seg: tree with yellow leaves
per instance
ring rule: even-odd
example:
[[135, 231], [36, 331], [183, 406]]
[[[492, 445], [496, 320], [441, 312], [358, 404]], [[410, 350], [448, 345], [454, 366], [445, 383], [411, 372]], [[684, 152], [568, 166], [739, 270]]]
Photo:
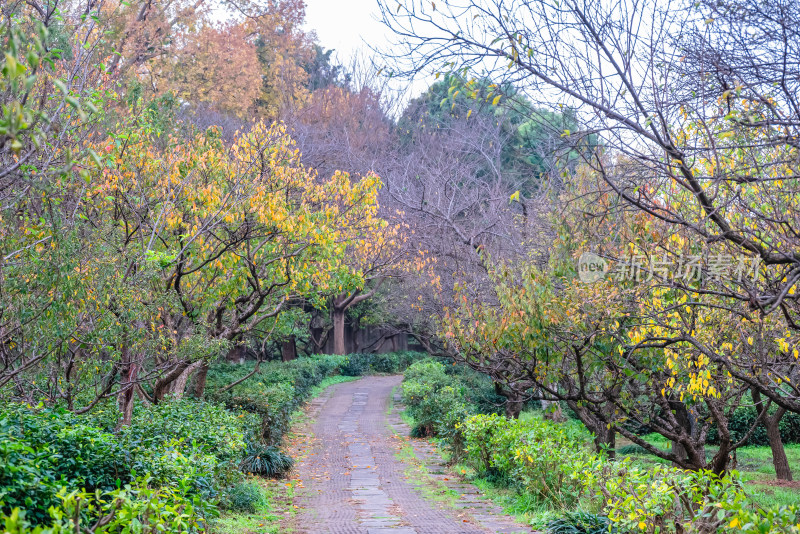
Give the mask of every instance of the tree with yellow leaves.
[[[167, 370], [154, 382], [153, 395], [156, 402], [175, 389], [175, 384], [185, 384], [188, 375], [204, 364], [203, 352], [195, 350], [207, 340], [234, 341], [264, 321], [274, 321], [288, 301], [297, 298], [318, 299], [348, 271], [345, 254], [353, 239], [352, 229], [376, 220], [379, 179], [371, 174], [355, 182], [342, 172], [324, 181], [298, 163], [300, 155], [280, 125], [269, 127], [259, 123], [227, 148], [213, 129], [184, 142], [174, 139], [161, 154], [153, 151], [148, 137], [135, 130], [116, 135], [110, 145], [110, 163], [88, 193], [93, 216], [110, 224], [105, 240], [118, 248], [130, 263], [129, 270], [134, 271], [147, 267], [159, 274], [151, 283], [151, 296], [169, 301], [151, 321], [164, 332], [162, 349], [156, 357], [157, 365]], [[191, 357], [183, 347], [196, 347]]]

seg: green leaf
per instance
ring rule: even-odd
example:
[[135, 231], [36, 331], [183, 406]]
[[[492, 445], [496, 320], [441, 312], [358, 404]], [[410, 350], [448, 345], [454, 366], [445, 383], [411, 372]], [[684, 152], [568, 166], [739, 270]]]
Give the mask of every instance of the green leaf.
[[38, 67], [39, 63], [39, 58], [37, 54], [32, 50], [27, 53], [27, 54], [26, 58], [30, 66], [34, 69]]

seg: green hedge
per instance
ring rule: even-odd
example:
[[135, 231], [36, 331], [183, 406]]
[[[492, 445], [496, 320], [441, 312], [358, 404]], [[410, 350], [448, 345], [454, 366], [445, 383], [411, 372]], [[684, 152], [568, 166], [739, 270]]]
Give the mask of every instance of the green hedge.
[[[737, 441], [744, 437], [757, 419], [757, 412], [755, 408], [751, 407], [738, 407], [729, 419], [729, 430], [733, 440]], [[784, 444], [800, 443], [800, 414], [788, 412], [781, 418], [779, 425], [781, 437]], [[763, 424], [759, 424], [747, 441], [746, 445], [769, 446], [766, 430]], [[718, 444], [718, 432], [715, 425], [709, 429], [708, 438], [708, 443]]]
[[585, 430], [578, 423], [560, 424], [544, 420], [538, 412], [522, 420], [513, 420], [501, 415], [480, 415], [468, 418], [460, 423], [458, 427], [463, 436], [467, 461], [483, 474], [491, 474], [526, 492], [541, 502], [547, 502], [557, 508], [569, 509], [575, 506], [586, 491], [576, 471], [594, 459], [594, 455], [587, 443]]
[[584, 429], [574, 422], [561, 424], [543, 420], [538, 413], [514, 421], [498, 415], [479, 415], [468, 418], [458, 426], [465, 444], [466, 460], [480, 472], [495, 471], [535, 502], [563, 514], [562, 518], [549, 523], [547, 532], [551, 534], [570, 532], [602, 532], [668, 534], [691, 532], [754, 534], [773, 532], [800, 534], [800, 510], [797, 506], [762, 508], [749, 504], [741, 482], [734, 473], [719, 477], [708, 471], [692, 472], [665, 465], [635, 462], [630, 458], [614, 460], [593, 451]]
[[116, 431], [119, 414], [115, 401], [100, 405], [88, 415], [79, 416], [62, 409], [9, 404], [0, 408], [0, 523], [7, 532], [45, 533], [87, 531], [100, 516], [111, 514], [106, 524], [93, 532], [118, 532], [122, 521], [140, 525], [139, 532], [193, 532], [203, 529], [207, 519], [214, 516], [218, 505], [247, 510], [252, 505], [253, 489], [243, 482], [242, 471], [267, 476], [280, 476], [290, 468], [293, 460], [278, 449], [292, 414], [327, 376], [346, 373], [397, 372], [421, 356], [413, 352], [382, 355], [317, 356], [285, 362], [272, 362], [262, 366], [261, 372], [226, 392], [219, 389], [251, 371], [252, 365], [214, 364], [208, 374], [208, 402], [194, 399], [170, 400], [154, 405], [136, 402], [131, 424]]
[[462, 455], [463, 444], [457, 424], [473, 414], [489, 414], [503, 411], [504, 398], [496, 394], [491, 380], [487, 376], [460, 365], [445, 364], [441, 361], [428, 358], [413, 363], [404, 373], [403, 388], [403, 399], [407, 412], [414, 422], [411, 434], [416, 437], [437, 436], [443, 438], [449, 446], [455, 460]]
[[[92, 502], [86, 495], [103, 495], [112, 500], [117, 499], [120, 510], [139, 510], [138, 498], [146, 493], [149, 504], [141, 506], [168, 506], [170, 495], [185, 505], [191, 503], [191, 513], [185, 519], [197, 523], [214, 514], [219, 489], [239, 480], [238, 462], [245, 445], [242, 420], [224, 408], [201, 402], [174, 401], [150, 406], [140, 404], [135, 408], [132, 424], [115, 434], [95, 425], [92, 417], [77, 416], [62, 409], [32, 408], [22, 405], [7, 405], [0, 413], [0, 510], [5, 520], [14, 517], [14, 523], [19, 529], [45, 524], [57, 519], [53, 514], [63, 512], [72, 498]], [[160, 521], [158, 512], [142, 510], [152, 521]], [[87, 507], [82, 514], [87, 521], [93, 517]], [[101, 514], [105, 505], [98, 499], [96, 511]], [[141, 485], [163, 488], [154, 493]], [[145, 475], [144, 483], [135, 479]]]
[[456, 379], [446, 373], [446, 368], [442, 363], [432, 360], [423, 360], [409, 367], [404, 376], [402, 397], [408, 412], [415, 424], [411, 434], [418, 437], [439, 436], [453, 441], [457, 439], [456, 424], [468, 416], [476, 413], [476, 407], [468, 402], [466, 388]]

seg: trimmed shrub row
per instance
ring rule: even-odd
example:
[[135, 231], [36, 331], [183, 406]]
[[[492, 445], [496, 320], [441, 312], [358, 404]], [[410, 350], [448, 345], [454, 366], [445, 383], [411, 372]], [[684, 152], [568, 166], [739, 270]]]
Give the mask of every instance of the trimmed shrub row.
[[[80, 517], [98, 519], [89, 512], [104, 513], [107, 502], [116, 502], [115, 509], [132, 511], [153, 508], [146, 516], [154, 528], [183, 521], [198, 527], [215, 514], [220, 491], [241, 478], [238, 468], [238, 459], [245, 446], [242, 420], [223, 408], [211, 404], [184, 400], [137, 407], [131, 425], [116, 433], [108, 432], [89, 417], [77, 416], [61, 409], [35, 408], [19, 405], [8, 405], [0, 414], [0, 509], [4, 517], [23, 530], [33, 525], [50, 524], [56, 533], [61, 526], [59, 515], [86, 502]], [[178, 520], [163, 507], [179, 505], [185, 510]], [[213, 426], [202, 421], [214, 421]]]
[[293, 412], [328, 375], [345, 374], [355, 376], [369, 372], [397, 372], [419, 357], [415, 352], [384, 355], [317, 356], [264, 364], [260, 372], [224, 393], [221, 388], [252, 371], [252, 365], [214, 364], [208, 374], [208, 402], [194, 399], [171, 400], [154, 405], [136, 403], [131, 425], [116, 430], [119, 414], [115, 403], [111, 401], [80, 417], [63, 409], [9, 404], [0, 409], [0, 521], [5, 533], [46, 534], [66, 532], [204, 532], [208, 520], [216, 516], [218, 507], [252, 512], [262, 497], [256, 486], [245, 480], [242, 471], [267, 476], [282, 476], [292, 467], [292, 459], [279, 449]]

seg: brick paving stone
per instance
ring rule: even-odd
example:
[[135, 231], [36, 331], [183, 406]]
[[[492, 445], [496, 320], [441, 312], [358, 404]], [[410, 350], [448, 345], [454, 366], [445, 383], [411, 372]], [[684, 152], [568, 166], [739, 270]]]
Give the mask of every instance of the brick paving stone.
[[[400, 420], [397, 413], [387, 414], [393, 390], [403, 379], [399, 376], [374, 376], [332, 386], [325, 395], [314, 402], [309, 413], [315, 420], [312, 426], [313, 437], [303, 444], [305, 451], [297, 463], [294, 477], [302, 481], [302, 489], [296, 498], [300, 511], [294, 522], [293, 531], [311, 534], [477, 534], [503, 532], [531, 532], [530, 529], [512, 530], [513, 522], [505, 518], [496, 518], [497, 508], [487, 507], [476, 499], [465, 509], [448, 509], [440, 503], [425, 499], [417, 487], [406, 479], [406, 464], [396, 457], [399, 445], [394, 429]], [[435, 451], [423, 451], [431, 465], [441, 467], [435, 460]], [[478, 493], [474, 487], [462, 484], [471, 488], [470, 494]]]

